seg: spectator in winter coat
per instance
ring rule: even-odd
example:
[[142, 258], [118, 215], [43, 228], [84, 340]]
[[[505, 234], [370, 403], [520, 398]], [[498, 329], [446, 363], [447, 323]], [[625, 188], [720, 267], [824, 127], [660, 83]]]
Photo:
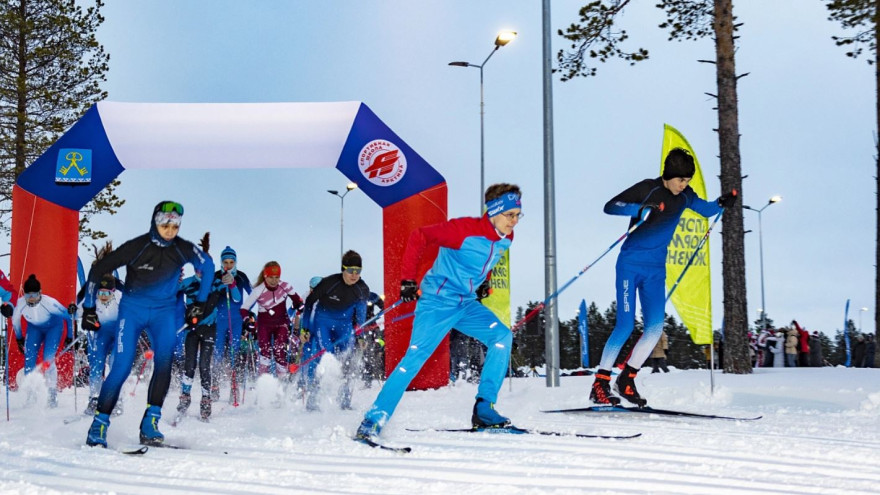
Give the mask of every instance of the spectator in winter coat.
[[810, 347], [810, 362], [811, 366], [816, 367], [820, 367], [824, 366], [824, 360], [822, 348], [819, 333], [818, 331], [813, 331], [811, 338]]
[[868, 334], [866, 338], [866, 349], [865, 356], [864, 367], [869, 368], [874, 368], [876, 346], [874, 336], [873, 334]]
[[756, 366], [759, 367], [772, 367], [772, 353], [768, 345], [768, 337], [770, 336], [770, 332], [765, 328], [759, 332], [756, 343], [757, 347]]
[[771, 329], [770, 334], [767, 339], [767, 345], [770, 351], [772, 358], [772, 367], [785, 367], [785, 351], [784, 353], [785, 335], [783, 329], [775, 330], [777, 329]]
[[652, 373], [658, 373], [661, 368], [665, 374], [669, 372], [666, 361], [667, 360], [668, 342], [668, 335], [663, 331], [652, 352], [650, 357], [652, 366]]
[[[12, 315], [13, 328], [19, 349], [23, 352], [25, 360], [24, 371], [28, 375], [36, 368], [39, 349], [43, 348], [41, 356], [45, 379], [48, 390], [48, 407], [52, 408], [57, 407], [57, 372], [55, 358], [60, 346], [65, 323], [69, 324], [69, 311], [55, 299], [41, 293], [41, 284], [33, 273], [23, 284], [24, 296], [19, 298]], [[23, 333], [22, 320], [27, 322], [27, 331]]]
[[864, 367], [865, 356], [866, 350], [866, 343], [864, 335], [858, 334], [856, 338], [852, 348], [851, 359], [851, 367]]
[[[376, 438], [393, 413], [408, 386], [427, 360], [453, 327], [485, 343], [488, 349], [472, 415], [473, 427], [504, 427], [511, 421], [497, 412], [494, 405], [508, 367], [512, 341], [512, 332], [492, 311], [477, 301], [477, 293], [487, 281], [493, 269], [512, 242], [515, 227], [522, 215], [521, 192], [518, 186], [510, 184], [493, 184], [484, 193], [487, 212], [481, 218], [457, 218], [435, 225], [418, 228], [410, 235], [401, 264], [400, 298], [405, 302], [417, 301], [410, 343], [405, 355], [390, 375], [357, 431], [357, 438], [364, 439]], [[422, 279], [420, 290], [416, 282], [419, 263], [431, 245], [440, 247], [432, 266]]]
[[798, 352], [797, 348], [799, 339], [799, 335], [797, 329], [793, 328], [789, 328], [785, 330], [785, 342], [784, 346], [785, 352], [785, 367], [797, 367], [797, 362]]
[[[259, 374], [268, 373], [274, 361], [276, 377], [282, 379], [288, 374], [288, 347], [291, 337], [290, 330], [292, 326], [287, 309], [287, 302], [289, 298], [297, 313], [301, 313], [304, 306], [301, 297], [288, 282], [281, 280], [281, 268], [279, 262], [271, 261], [266, 263], [257, 280], [254, 289], [242, 305], [241, 314], [251, 322], [256, 318], [256, 332], [260, 350], [259, 367]], [[258, 307], [256, 315], [249, 310], [256, 304]], [[300, 344], [297, 337], [295, 344]]]
[[664, 161], [664, 169], [661, 177], [641, 181], [615, 196], [605, 204], [604, 213], [629, 217], [631, 227], [644, 220], [642, 225], [630, 233], [621, 248], [616, 267], [617, 314], [615, 327], [606, 342], [590, 393], [590, 400], [601, 405], [618, 405], [621, 398], [611, 394], [610, 371], [627, 340], [633, 332], [635, 317], [635, 297], [638, 292], [644, 323], [644, 333], [635, 345], [624, 369], [619, 375], [615, 383], [616, 392], [626, 400], [641, 407], [648, 403], [636, 390], [635, 378], [639, 369], [651, 353], [662, 332], [665, 314], [666, 288], [665, 289], [667, 248], [685, 209], [690, 209], [705, 217], [712, 216], [735, 204], [736, 198], [735, 192], [724, 194], [715, 201], [706, 201], [699, 197], [688, 184], [695, 173], [694, 159], [687, 150], [677, 148], [670, 151]]
[[[171, 201], [162, 201], [154, 207], [150, 221], [149, 232], [126, 242], [94, 263], [89, 273], [82, 312], [82, 329], [92, 331], [98, 330], [101, 324], [96, 309], [96, 297], [102, 276], [122, 266], [126, 267], [124, 294], [119, 309], [120, 326], [111, 369], [99, 393], [97, 413], [90, 427], [86, 441], [87, 445], [106, 447], [109, 416], [117, 401], [123, 384], [131, 371], [140, 334], [145, 330], [152, 345], [154, 369], [147, 396], [147, 407], [140, 424], [140, 443], [147, 445], [162, 445], [165, 436], [157, 429], [162, 407], [170, 384], [172, 360], [179, 324], [176, 308], [180, 270], [187, 263], [203, 273], [213, 273], [214, 265], [210, 257], [193, 244], [178, 236], [184, 210], [181, 204]], [[205, 316], [204, 305], [211, 287], [205, 283], [196, 297], [196, 303], [191, 306], [186, 315], [187, 323], [197, 326]]]
[[810, 336], [809, 332], [800, 326], [796, 320], [792, 320], [792, 324], [798, 333], [798, 366], [802, 367], [806, 367], [810, 366]]
[[219, 288], [219, 299], [217, 303], [217, 310], [216, 335], [212, 370], [213, 374], [211, 396], [213, 401], [219, 400], [219, 389], [220, 379], [223, 369], [224, 356], [230, 356], [229, 367], [235, 367], [235, 380], [231, 381], [232, 388], [230, 398], [233, 403], [239, 402], [237, 396], [241, 380], [244, 375], [244, 360], [241, 356], [240, 345], [242, 334], [243, 320], [241, 312], [242, 305], [245, 297], [252, 292], [251, 284], [246, 274], [237, 269], [237, 253], [233, 248], [227, 246], [221, 253], [221, 261], [220, 270], [216, 271], [214, 275], [213, 285], [215, 289]]
[[360, 278], [363, 265], [361, 257], [356, 251], [348, 250], [341, 259], [341, 271], [324, 277], [306, 298], [302, 334], [304, 342], [303, 359], [308, 362], [306, 372], [308, 395], [306, 407], [309, 411], [319, 410], [319, 398], [320, 383], [315, 373], [319, 361], [318, 354], [324, 351], [331, 353], [342, 363], [343, 381], [337, 395], [337, 403], [341, 409], [351, 409], [352, 381], [357, 371], [355, 364], [355, 327], [361, 325], [366, 319], [367, 302], [370, 295], [369, 286]]

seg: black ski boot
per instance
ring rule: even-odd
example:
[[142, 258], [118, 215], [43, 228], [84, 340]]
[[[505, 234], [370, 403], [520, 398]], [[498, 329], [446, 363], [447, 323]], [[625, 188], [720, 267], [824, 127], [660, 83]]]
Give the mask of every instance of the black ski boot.
[[210, 418], [212, 407], [212, 402], [211, 397], [207, 396], [202, 396], [200, 404], [200, 417], [202, 421], [207, 422]]
[[181, 414], [185, 413], [191, 403], [191, 395], [188, 393], [181, 393], [179, 399], [179, 403], [177, 407], [177, 411]]
[[601, 369], [596, 371], [596, 374], [589, 397], [591, 401], [599, 405], [616, 406], [620, 404], [620, 398], [611, 394], [610, 379], [610, 371]]
[[623, 398], [641, 408], [647, 406], [647, 400], [641, 397], [636, 388], [635, 381], [638, 370], [628, 365], [627, 365], [618, 377], [615, 383], [616, 392]]

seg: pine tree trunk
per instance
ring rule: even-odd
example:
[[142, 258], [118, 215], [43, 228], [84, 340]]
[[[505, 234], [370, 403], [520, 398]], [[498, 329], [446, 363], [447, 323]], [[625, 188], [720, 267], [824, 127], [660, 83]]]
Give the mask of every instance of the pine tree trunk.
[[[714, 29], [716, 40], [716, 74], [718, 90], [718, 101], [721, 184], [722, 193], [736, 189], [742, 199], [742, 178], [740, 161], [736, 78], [735, 65], [735, 46], [733, 32], [732, 0], [714, 0]], [[748, 347], [748, 327], [745, 280], [743, 213], [740, 206], [727, 210], [723, 217], [723, 236], [724, 343], [725, 347], [723, 369], [729, 373], [751, 373], [751, 368]]]

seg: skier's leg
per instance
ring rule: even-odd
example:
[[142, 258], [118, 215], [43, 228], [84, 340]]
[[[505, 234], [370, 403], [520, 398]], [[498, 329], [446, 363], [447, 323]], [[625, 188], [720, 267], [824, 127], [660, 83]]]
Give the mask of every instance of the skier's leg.
[[497, 394], [501, 387], [508, 368], [512, 338], [512, 334], [508, 327], [501, 322], [491, 310], [475, 300], [466, 305], [466, 313], [456, 325], [457, 330], [482, 342], [487, 348], [486, 358], [483, 367], [477, 395], [477, 399], [483, 399], [490, 403], [495, 403], [497, 399]]
[[633, 331], [636, 305], [636, 294], [637, 274], [629, 269], [625, 265], [618, 263], [616, 270], [616, 296], [617, 308], [615, 326], [604, 347], [599, 366], [599, 370], [611, 370], [623, 346]]

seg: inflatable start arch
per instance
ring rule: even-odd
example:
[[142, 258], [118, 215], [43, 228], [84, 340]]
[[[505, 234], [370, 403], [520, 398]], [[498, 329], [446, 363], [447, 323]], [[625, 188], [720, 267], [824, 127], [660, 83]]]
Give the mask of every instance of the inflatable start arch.
[[[444, 178], [361, 102], [305, 103], [241, 103], [169, 104], [101, 102], [94, 106], [18, 177], [13, 193], [12, 242], [9, 278], [19, 291], [29, 273], [36, 273], [45, 292], [65, 304], [74, 300], [76, 286], [79, 210], [125, 169], [336, 168], [383, 209], [383, 232], [385, 293], [392, 302], [399, 297], [399, 264], [410, 232], [415, 228], [447, 219], [447, 190]], [[449, 368], [448, 345], [442, 345], [412, 384], [411, 388], [433, 388], [448, 384]], [[395, 322], [386, 322], [386, 376], [402, 357], [408, 345], [412, 319]], [[69, 386], [72, 380], [72, 355], [59, 356], [59, 387]], [[23, 366], [23, 358], [13, 344], [10, 353], [11, 378]], [[429, 268], [436, 251], [420, 267], [420, 277]]]

